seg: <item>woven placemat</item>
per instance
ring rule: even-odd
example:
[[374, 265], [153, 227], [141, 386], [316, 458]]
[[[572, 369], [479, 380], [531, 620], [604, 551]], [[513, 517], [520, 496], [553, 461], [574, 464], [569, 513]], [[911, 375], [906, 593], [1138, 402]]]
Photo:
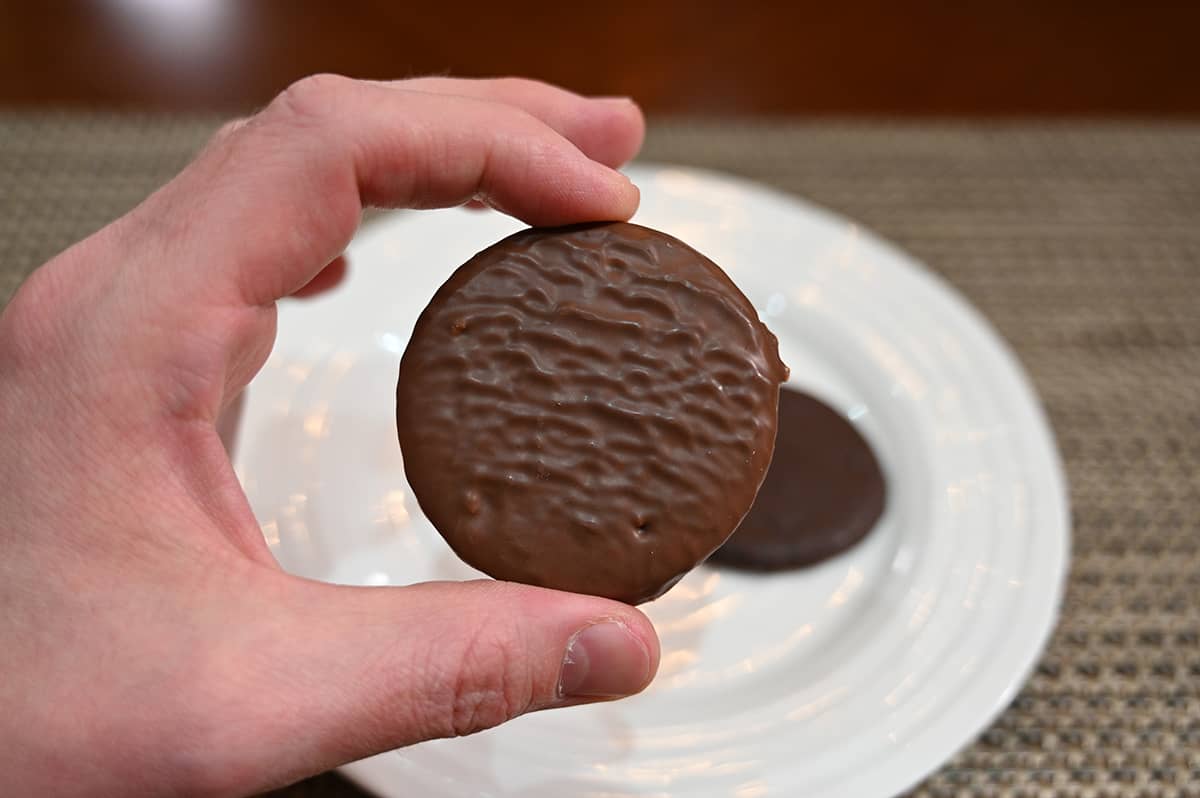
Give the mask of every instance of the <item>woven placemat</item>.
[[[1012, 705], [982, 737], [911, 794], [922, 798], [1163, 796], [1200, 797], [1200, 125], [922, 125], [673, 121], [653, 125], [645, 157], [724, 170], [788, 190], [853, 217], [903, 247], [948, 279], [984, 312], [1021, 356], [1049, 410], [1067, 467], [1074, 515], [1073, 564], [1061, 622], [1034, 676]], [[207, 118], [0, 114], [0, 302], [34, 266], [127, 209], [180, 168], [217, 123]], [[278, 796], [355, 796], [363, 794], [333, 774], [278, 792]]]

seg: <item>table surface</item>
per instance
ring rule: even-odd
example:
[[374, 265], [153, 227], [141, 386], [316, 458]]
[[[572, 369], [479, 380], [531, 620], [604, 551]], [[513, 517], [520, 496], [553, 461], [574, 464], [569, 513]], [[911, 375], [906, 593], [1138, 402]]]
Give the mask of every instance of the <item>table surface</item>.
[[[1061, 622], [1037, 670], [1013, 704], [978, 740], [911, 793], [926, 798], [981, 796], [1181, 796], [1200, 797], [1200, 287], [1200, 124], [917, 124], [653, 119], [644, 158], [725, 170], [784, 189], [851, 216], [903, 247], [954, 284], [987, 315], [1023, 360], [1047, 406], [1068, 471], [1074, 519], [1073, 561]], [[210, 117], [0, 113], [0, 304], [35, 266], [131, 207], [184, 164], [219, 121]], [[337, 775], [326, 775], [275, 793], [280, 797], [364, 795]]]

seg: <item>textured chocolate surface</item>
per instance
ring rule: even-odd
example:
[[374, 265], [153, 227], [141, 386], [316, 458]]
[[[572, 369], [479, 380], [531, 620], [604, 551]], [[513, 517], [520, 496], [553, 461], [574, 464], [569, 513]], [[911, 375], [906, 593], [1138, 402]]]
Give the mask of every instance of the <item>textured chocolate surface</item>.
[[884, 477], [870, 447], [853, 425], [836, 411], [811, 396], [786, 388], [780, 390], [778, 432], [773, 460], [752, 509], [729, 540], [710, 558], [710, 563], [756, 570], [777, 570], [814, 564], [851, 548], [872, 530], [885, 508], [886, 492]]
[[779, 385], [786, 377], [775, 339], [731, 280], [709, 259], [670, 236], [630, 223], [603, 224], [519, 232], [476, 255], [449, 278], [420, 317], [401, 363], [397, 394], [398, 433], [410, 484], [424, 512], [463, 560], [496, 578], [638, 602], [656, 598], [719, 546], [747, 512], [766, 472], [775, 440]]

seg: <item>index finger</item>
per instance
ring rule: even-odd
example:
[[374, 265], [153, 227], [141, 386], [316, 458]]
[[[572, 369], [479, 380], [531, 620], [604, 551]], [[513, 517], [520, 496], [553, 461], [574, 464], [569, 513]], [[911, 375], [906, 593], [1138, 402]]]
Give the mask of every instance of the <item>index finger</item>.
[[171, 245], [171, 258], [157, 261], [147, 277], [174, 296], [201, 293], [224, 302], [264, 305], [298, 290], [344, 249], [357, 227], [364, 205], [419, 208], [454, 206], [475, 197], [534, 225], [629, 218], [638, 206], [638, 191], [622, 174], [594, 160], [536, 116], [511, 105], [462, 96], [405, 90], [333, 76], [317, 76], [297, 83], [254, 118], [221, 136], [196, 162], [133, 213]]

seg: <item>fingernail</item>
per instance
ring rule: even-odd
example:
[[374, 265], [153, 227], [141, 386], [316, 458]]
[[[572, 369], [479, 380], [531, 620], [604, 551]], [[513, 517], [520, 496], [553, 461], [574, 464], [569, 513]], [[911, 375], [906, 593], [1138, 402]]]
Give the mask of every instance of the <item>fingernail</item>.
[[560, 698], [582, 697], [609, 698], [631, 695], [641, 690], [649, 680], [650, 658], [645, 645], [628, 627], [618, 621], [605, 621], [588, 626], [576, 633], [568, 643], [559, 678], [558, 693]]

